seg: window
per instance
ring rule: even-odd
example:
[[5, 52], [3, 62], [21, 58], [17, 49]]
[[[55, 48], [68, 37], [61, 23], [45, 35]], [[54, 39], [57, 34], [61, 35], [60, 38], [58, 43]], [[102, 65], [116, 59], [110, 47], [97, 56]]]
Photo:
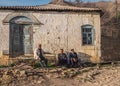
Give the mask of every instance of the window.
[[93, 26], [91, 25], [83, 25], [82, 28], [82, 44], [85, 45], [92, 45], [93, 43]]

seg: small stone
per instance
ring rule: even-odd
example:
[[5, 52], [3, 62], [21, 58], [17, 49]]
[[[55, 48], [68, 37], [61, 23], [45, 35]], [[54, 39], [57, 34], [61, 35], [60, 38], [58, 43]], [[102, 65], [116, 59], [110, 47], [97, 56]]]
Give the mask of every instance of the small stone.
[[27, 76], [32, 76], [33, 75], [32, 71], [31, 73], [27, 73]]
[[50, 76], [52, 75], [48, 74], [45, 76], [49, 79], [52, 77]]
[[41, 81], [36, 82], [39, 83], [39, 84], [43, 82]]
[[48, 71], [50, 72], [48, 73], [54, 73], [58, 71], [56, 69], [52, 69]]
[[20, 74], [20, 76], [25, 76], [25, 71], [23, 70], [19, 72]]
[[29, 80], [33, 80], [33, 76], [29, 76], [28, 79]]
[[23, 69], [33, 69], [33, 67], [28, 65], [26, 65], [21, 68]]

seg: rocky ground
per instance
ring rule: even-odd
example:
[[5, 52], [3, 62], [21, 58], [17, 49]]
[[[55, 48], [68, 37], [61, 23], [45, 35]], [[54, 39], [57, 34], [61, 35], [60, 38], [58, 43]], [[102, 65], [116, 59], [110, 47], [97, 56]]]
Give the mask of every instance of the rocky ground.
[[119, 65], [115, 66], [109, 65], [102, 67], [99, 68], [98, 66], [91, 67], [79, 68], [63, 68], [65, 67], [59, 68], [34, 68], [31, 66], [27, 65], [23, 63], [22, 63], [18, 65], [17, 66], [4, 68], [0, 68], [0, 86], [120, 86], [120, 67]]

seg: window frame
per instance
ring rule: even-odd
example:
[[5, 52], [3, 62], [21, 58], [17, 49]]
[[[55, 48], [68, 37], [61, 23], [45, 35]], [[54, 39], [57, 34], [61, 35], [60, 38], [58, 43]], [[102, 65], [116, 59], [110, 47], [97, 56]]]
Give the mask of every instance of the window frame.
[[[86, 25], [82, 25], [81, 28], [81, 34], [82, 40], [81, 43], [82, 41], [82, 46], [93, 46], [94, 44], [94, 34], [95, 34], [93, 25], [87, 24]], [[85, 33], [87, 36], [88, 37], [89, 37], [88, 34], [91, 34], [91, 39], [92, 37], [91, 41], [92, 41], [89, 45], [88, 40], [89, 39], [86, 39], [87, 41], [88, 42], [84, 44], [83, 40], [84, 42], [83, 38], [83, 34]], [[85, 29], [86, 27], [86, 29], [91, 28], [91, 29], [90, 33], [88, 30], [88, 32], [83, 32], [83, 29]]]

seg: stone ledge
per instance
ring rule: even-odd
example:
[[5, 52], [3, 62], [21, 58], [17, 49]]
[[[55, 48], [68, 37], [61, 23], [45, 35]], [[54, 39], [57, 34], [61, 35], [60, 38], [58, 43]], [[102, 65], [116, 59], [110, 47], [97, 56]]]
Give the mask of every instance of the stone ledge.
[[9, 55], [9, 50], [4, 50], [0, 51], [0, 56], [5, 55]]

